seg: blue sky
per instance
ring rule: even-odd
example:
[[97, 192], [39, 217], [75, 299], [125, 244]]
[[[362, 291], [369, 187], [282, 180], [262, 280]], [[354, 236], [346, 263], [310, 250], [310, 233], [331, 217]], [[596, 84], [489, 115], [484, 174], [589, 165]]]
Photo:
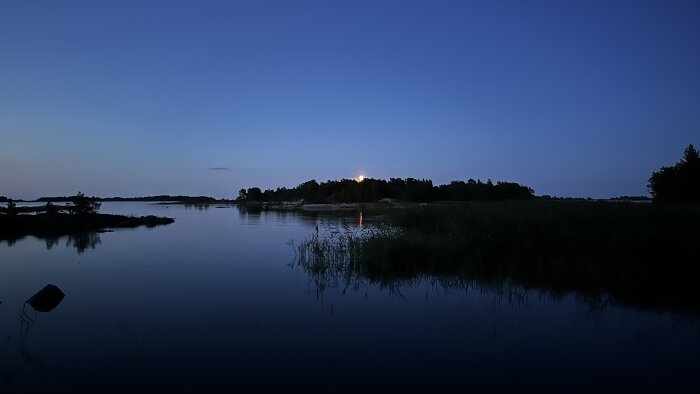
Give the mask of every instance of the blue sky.
[[91, 195], [205, 194], [220, 197], [233, 197], [241, 187], [293, 186], [309, 179], [337, 179], [365, 173], [375, 178], [402, 177], [431, 178], [437, 183], [472, 178], [514, 181], [533, 187], [537, 194], [603, 197], [625, 194], [646, 194], [646, 181], [654, 169], [676, 162], [689, 142], [700, 146], [700, 2], [646, 1], [159, 1], [6, 1], [0, 2], [0, 194], [16, 198], [73, 194], [79, 190]]

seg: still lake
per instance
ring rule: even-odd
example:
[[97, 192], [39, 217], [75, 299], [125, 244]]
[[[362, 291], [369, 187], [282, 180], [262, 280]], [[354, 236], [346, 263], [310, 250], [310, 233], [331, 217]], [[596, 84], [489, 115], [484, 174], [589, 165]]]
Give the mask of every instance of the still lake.
[[[291, 266], [296, 252], [288, 243], [297, 242], [328, 225], [359, 226], [358, 215], [336, 216], [275, 212], [247, 213], [234, 207], [199, 209], [181, 206], [131, 202], [103, 204], [101, 212], [175, 217], [176, 222], [168, 226], [119, 230], [77, 240], [65, 237], [52, 241], [28, 237], [11, 244], [0, 240], [0, 393], [49, 392], [194, 392], [211, 391], [272, 392], [289, 391], [322, 392], [395, 391], [410, 392], [597, 391], [698, 392], [700, 388], [700, 320], [695, 316], [659, 311], [644, 311], [608, 303], [594, 304], [573, 295], [556, 297], [536, 291], [504, 292], [475, 283], [467, 287], [446, 289], [430, 278], [393, 290], [366, 283], [320, 291], [313, 280], [299, 266]], [[24, 302], [50, 282], [66, 293], [58, 307], [46, 313], [25, 309]]]

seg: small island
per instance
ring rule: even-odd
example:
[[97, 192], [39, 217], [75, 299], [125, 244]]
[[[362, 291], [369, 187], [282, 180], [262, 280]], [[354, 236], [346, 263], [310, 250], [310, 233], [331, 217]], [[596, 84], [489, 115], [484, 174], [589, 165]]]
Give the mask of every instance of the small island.
[[0, 208], [0, 239], [15, 239], [30, 235], [42, 237], [72, 234], [84, 232], [101, 231], [117, 228], [132, 228], [142, 226], [153, 227], [173, 223], [174, 219], [166, 217], [159, 217], [151, 215], [140, 217], [98, 213], [101, 203], [95, 198], [87, 197], [81, 192], [69, 200], [67, 205], [63, 206], [54, 205], [50, 202], [43, 206], [37, 207], [17, 207], [12, 201], [8, 202], [6, 208]]

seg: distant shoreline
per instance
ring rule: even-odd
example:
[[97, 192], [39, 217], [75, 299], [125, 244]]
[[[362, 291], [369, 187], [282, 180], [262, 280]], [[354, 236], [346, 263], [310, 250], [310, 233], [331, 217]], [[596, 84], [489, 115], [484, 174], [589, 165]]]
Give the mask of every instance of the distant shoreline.
[[[207, 196], [189, 196], [179, 195], [175, 196], [169, 195], [155, 195], [157, 196], [133, 197], [107, 197], [103, 198], [97, 197], [92, 197], [95, 201], [102, 202], [161, 202], [196, 203], [218, 203], [231, 202], [234, 200], [218, 199]], [[71, 202], [74, 197], [72, 196], [58, 196], [56, 197], [42, 197], [35, 200], [18, 200], [16, 201], [29, 202]]]

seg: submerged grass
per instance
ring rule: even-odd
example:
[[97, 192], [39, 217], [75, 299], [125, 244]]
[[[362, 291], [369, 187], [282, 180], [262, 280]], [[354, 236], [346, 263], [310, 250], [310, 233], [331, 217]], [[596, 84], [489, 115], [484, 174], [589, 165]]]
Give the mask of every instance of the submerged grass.
[[375, 210], [364, 215], [374, 217], [377, 225], [363, 230], [332, 230], [323, 235], [316, 234], [297, 245], [297, 263], [310, 273], [320, 287], [369, 282], [392, 288], [427, 278], [437, 278], [444, 283], [455, 284], [477, 281], [485, 283], [514, 283], [525, 288], [535, 288], [559, 295], [574, 293], [590, 298], [610, 296], [617, 302], [653, 309], [690, 309], [700, 313], [700, 205], [680, 205], [593, 202], [512, 201], [433, 204], [427, 207]]

